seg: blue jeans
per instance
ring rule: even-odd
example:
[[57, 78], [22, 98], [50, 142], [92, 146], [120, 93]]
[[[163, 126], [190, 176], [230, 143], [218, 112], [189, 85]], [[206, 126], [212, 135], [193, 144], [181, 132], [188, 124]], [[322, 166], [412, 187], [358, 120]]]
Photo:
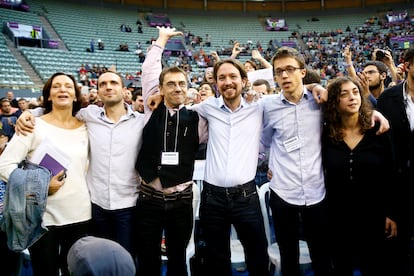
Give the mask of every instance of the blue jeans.
[[95, 204], [92, 204], [92, 213], [93, 231], [93, 235], [104, 238], [112, 240], [117, 242], [130, 252], [133, 257], [135, 256], [133, 249], [133, 235], [134, 207], [115, 210], [106, 210]]
[[200, 222], [206, 247], [206, 250], [204, 275], [223, 275], [227, 276], [232, 275], [231, 266], [230, 235], [231, 225], [234, 225], [238, 236], [244, 248], [246, 265], [250, 276], [264, 276], [269, 275], [268, 267], [269, 265], [269, 260], [267, 252], [267, 242], [264, 227], [263, 219], [255, 183], [256, 182], [252, 181], [245, 184], [230, 188], [223, 188], [204, 182], [201, 198], [200, 213]]
[[159, 276], [161, 269], [161, 247], [162, 233], [165, 233], [166, 254], [168, 259], [167, 264], [167, 276], [187, 276], [186, 255], [186, 249], [190, 239], [193, 226], [193, 218], [192, 191], [191, 186], [181, 193], [175, 193], [167, 198], [163, 198], [162, 193], [156, 191], [149, 187], [142, 187], [138, 197], [136, 208], [136, 217], [137, 229], [136, 233], [137, 239], [136, 247], [138, 263], [138, 268], [137, 275], [154, 276]]
[[269, 204], [271, 208], [273, 219], [276, 238], [280, 251], [281, 259], [281, 271], [283, 275], [289, 275], [296, 276], [300, 275], [299, 258], [299, 247], [298, 243], [302, 235], [299, 230], [303, 229], [303, 237], [307, 242], [312, 262], [312, 267], [316, 276], [327, 276], [332, 275], [332, 270], [328, 244], [329, 237], [328, 232], [328, 224], [327, 209], [325, 200], [320, 203], [310, 206], [300, 206], [289, 204], [282, 199], [273, 191], [271, 191]]

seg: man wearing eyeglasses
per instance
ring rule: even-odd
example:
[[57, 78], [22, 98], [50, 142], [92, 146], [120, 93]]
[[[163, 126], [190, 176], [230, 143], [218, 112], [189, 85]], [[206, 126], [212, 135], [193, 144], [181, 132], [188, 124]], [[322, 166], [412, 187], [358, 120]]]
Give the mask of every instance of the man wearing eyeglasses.
[[384, 90], [386, 88], [385, 85], [385, 81], [387, 77], [387, 71], [388, 73], [387, 67], [383, 62], [379, 61], [368, 61], [364, 66], [364, 68], [362, 72], [368, 82], [369, 90], [372, 96], [376, 99], [377, 99]]
[[306, 73], [304, 57], [296, 50], [289, 47], [281, 47], [273, 57], [272, 62], [274, 70], [275, 80], [281, 89], [281, 93], [263, 98], [264, 116], [262, 142], [266, 147], [270, 147], [269, 167], [273, 174], [270, 184], [270, 205], [272, 212], [276, 239], [280, 249], [281, 259], [281, 270], [283, 275], [300, 275], [298, 239], [304, 239], [300, 234], [299, 229], [302, 229], [310, 250], [313, 268], [315, 275], [332, 275], [328, 250], [327, 234], [327, 215], [326, 211], [324, 178], [322, 166], [321, 147], [322, 115], [321, 108], [312, 95], [302, 83]]
[[[359, 80], [364, 91], [364, 95], [365, 95], [375, 107], [377, 103], [377, 99], [387, 86], [389, 81], [392, 79], [387, 76], [389, 68], [391, 76], [393, 76], [394, 81], [397, 81], [396, 76], [396, 68], [392, 58], [391, 53], [386, 53], [382, 61], [377, 60], [373, 60], [368, 62], [363, 66], [363, 70], [361, 73], [357, 73], [353, 65], [352, 58], [352, 53], [349, 46], [345, 47], [343, 52], [344, 58], [346, 65], [346, 69], [350, 77], [355, 78]], [[379, 51], [375, 50], [374, 52]]]
[[[137, 159], [136, 168], [142, 178], [141, 186], [136, 206], [137, 222], [136, 243], [138, 262], [138, 275], [153, 276], [159, 276], [161, 265], [161, 242], [164, 231], [165, 237], [168, 275], [187, 276], [186, 257], [186, 248], [190, 239], [193, 222], [192, 193], [194, 163], [199, 144], [199, 118], [197, 112], [188, 110], [185, 106], [188, 85], [186, 72], [177, 67], [169, 67], [162, 70], [161, 61], [163, 51], [169, 38], [182, 34], [174, 29], [159, 27], [159, 37], [149, 50], [142, 68], [142, 88], [144, 100], [144, 114], [147, 122], [143, 131], [143, 143]], [[149, 96], [158, 92], [163, 96], [163, 100], [156, 110], [151, 111], [146, 103]]]

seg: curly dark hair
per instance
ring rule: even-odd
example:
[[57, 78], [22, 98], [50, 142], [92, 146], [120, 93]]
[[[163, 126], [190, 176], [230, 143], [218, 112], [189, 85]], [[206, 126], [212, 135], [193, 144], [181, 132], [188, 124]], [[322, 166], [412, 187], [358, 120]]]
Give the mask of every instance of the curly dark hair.
[[42, 93], [44, 101], [43, 107], [44, 105], [44, 114], [46, 114], [52, 111], [52, 102], [53, 101], [49, 100], [52, 84], [55, 77], [63, 75], [69, 77], [72, 81], [74, 86], [75, 92], [76, 101], [73, 102], [72, 114], [73, 116], [80, 110], [81, 106], [81, 97], [80, 99], [81, 93], [80, 89], [78, 86], [76, 80], [72, 75], [61, 72], [56, 72], [58, 73], [55, 73], [48, 79], [44, 85], [42, 92]]
[[357, 86], [361, 96], [361, 106], [359, 110], [359, 123], [361, 126], [361, 132], [364, 133], [371, 128], [371, 120], [373, 109], [371, 104], [368, 99], [361, 94], [362, 89], [359, 83], [355, 79], [348, 77], [340, 77], [333, 80], [329, 85], [327, 89], [328, 91], [328, 99], [324, 106], [324, 119], [329, 131], [329, 136], [334, 142], [338, 142], [343, 141], [344, 136], [341, 115], [338, 110], [338, 107], [340, 99], [340, 95], [343, 83], [351, 82]]

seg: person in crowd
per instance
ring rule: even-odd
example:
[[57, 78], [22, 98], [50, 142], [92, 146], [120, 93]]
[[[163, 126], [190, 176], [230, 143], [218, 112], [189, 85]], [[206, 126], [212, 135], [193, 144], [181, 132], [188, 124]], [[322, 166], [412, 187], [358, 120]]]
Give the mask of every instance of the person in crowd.
[[359, 80], [364, 90], [364, 96], [369, 98], [371, 102], [375, 107], [377, 99], [386, 87], [385, 86], [385, 81], [387, 77], [387, 68], [383, 62], [377, 61], [368, 61], [364, 66], [362, 73], [356, 74], [351, 73], [355, 72], [352, 66], [348, 66], [349, 77], [350, 76]]
[[18, 108], [15, 112], [12, 112], [12, 108], [10, 102], [8, 98], [4, 98], [0, 100], [1, 108], [1, 112], [0, 117], [1, 127], [4, 132], [8, 137], [10, 139], [11, 139], [15, 132], [15, 126], [17, 119], [21, 114], [21, 112]]
[[95, 44], [94, 39], [91, 39], [90, 44], [90, 46], [89, 51], [93, 53], [94, 53], [95, 49]]
[[123, 101], [129, 105], [133, 104], [132, 103], [132, 94], [130, 90], [126, 87], [125, 86], [123, 92], [124, 94], [123, 99], [125, 100]]
[[[328, 87], [328, 100], [324, 105], [324, 127], [322, 139], [322, 152], [326, 186], [331, 240], [335, 275], [353, 275], [354, 269], [359, 269], [361, 275], [393, 275], [384, 272], [396, 271], [387, 269], [388, 259], [386, 249], [385, 238], [392, 239], [397, 236], [397, 226], [396, 222], [397, 210], [395, 176], [395, 166], [390, 132], [380, 135], [376, 135], [377, 128], [371, 128], [371, 120], [372, 108], [366, 97], [362, 96], [362, 91], [357, 81], [348, 77], [341, 77], [333, 80]], [[375, 174], [367, 174], [367, 171], [375, 171]], [[341, 240], [339, 246], [338, 236]]]
[[87, 86], [79, 85], [79, 87], [81, 91], [81, 108], [87, 107], [90, 103], [90, 92], [88, 87]]
[[43, 96], [40, 96], [36, 99], [32, 99], [29, 103], [29, 109], [34, 109], [40, 107], [44, 106], [43, 105]]
[[255, 71], [258, 69], [258, 65], [252, 60], [246, 60], [244, 63], [244, 65], [246, 72], [250, 72]]
[[[272, 68], [272, 66], [260, 53], [257, 49], [253, 49], [251, 52], [251, 58], [250, 60], [246, 60], [244, 64], [246, 72], [249, 72], [254, 71], [258, 69], [265, 68]], [[243, 50], [243, 48], [241, 47], [239, 42], [235, 42], [233, 46], [231, 58], [237, 58]]]
[[73, 116], [80, 109], [80, 92], [73, 76], [63, 73], [54, 73], [46, 82], [43, 88], [43, 96], [45, 100], [45, 114], [36, 120], [37, 126], [34, 132], [26, 136], [18, 135], [13, 136], [8, 145], [0, 157], [0, 176], [3, 181], [8, 182], [9, 177], [21, 161], [31, 157], [39, 146], [47, 137], [49, 145], [57, 148], [66, 155], [71, 161], [66, 169], [51, 177], [48, 191], [48, 195], [45, 212], [43, 216], [43, 223], [49, 230], [29, 248], [34, 275], [69, 275], [67, 268], [66, 256], [69, 249], [74, 242], [88, 233], [88, 228], [91, 217], [91, 204], [85, 176], [88, 162], [88, 151], [89, 145], [86, 126], [83, 122]]
[[186, 99], [188, 83], [186, 73], [178, 67], [168, 67], [162, 70], [161, 60], [163, 51], [169, 38], [183, 34], [173, 28], [157, 27], [159, 31], [159, 36], [148, 52], [147, 57], [142, 67], [142, 88], [145, 104], [149, 96], [158, 92], [163, 96], [163, 102], [152, 112], [148, 106], [144, 106], [145, 114], [148, 119], [143, 132], [143, 143], [137, 159], [136, 168], [142, 179], [136, 210], [137, 231], [136, 235], [137, 241], [138, 275], [160, 276], [161, 262], [161, 243], [163, 231], [165, 235], [166, 254], [168, 258], [167, 265], [167, 275], [174, 275], [178, 276], [187, 275], [186, 256], [186, 250], [191, 234], [193, 222], [192, 193], [193, 175], [195, 156], [199, 143], [199, 118], [196, 112], [188, 110], [184, 104]]
[[142, 92], [142, 88], [137, 88], [132, 94], [132, 106], [134, 111], [138, 111], [140, 113], [144, 113], [144, 102]]
[[385, 88], [389, 87], [390, 83], [392, 83], [396, 84], [402, 81], [399, 77], [397, 73], [397, 67], [394, 61], [391, 50], [385, 49], [381, 49], [377, 48], [372, 51], [372, 60], [374, 61], [378, 61], [384, 63], [388, 70], [386, 79], [384, 81]]
[[103, 102], [102, 101], [99, 97], [98, 94], [98, 90], [95, 88], [93, 87], [89, 89], [89, 104], [93, 104], [98, 106], [101, 107], [103, 106]]
[[305, 76], [303, 79], [303, 82], [306, 86], [306, 84], [319, 83], [317, 84], [321, 83], [321, 77], [319, 73], [315, 70], [310, 68], [307, 68]]
[[120, 43], [118, 48], [117, 51], [129, 51], [129, 47], [127, 43], [125, 41], [124, 43]]
[[405, 67], [404, 63], [399, 63], [396, 70], [397, 76], [397, 81], [394, 81], [387, 86], [390, 87], [391, 87], [398, 84], [402, 82], [406, 79], [405, 68]]
[[32, 28], [31, 32], [30, 32], [32, 40], [33, 39], [38, 39], [38, 31], [34, 28]]
[[68, 268], [72, 276], [83, 276], [88, 275], [92, 276], [107, 275], [118, 275], [133, 276], [136, 272], [134, 261], [132, 257], [126, 249], [119, 244], [111, 240], [92, 236], [88, 236], [80, 239], [75, 242], [70, 249], [67, 256]]
[[97, 43], [98, 41], [98, 50], [104, 50], [105, 46], [104, 47], [104, 42], [100, 39], [98, 39]]
[[[138, 196], [139, 176], [135, 169], [135, 162], [142, 143], [142, 132], [144, 125], [144, 115], [133, 111], [123, 100], [123, 92], [124, 84], [122, 76], [115, 72], [108, 71], [100, 75], [98, 82], [98, 95], [104, 104], [104, 108], [93, 104], [79, 110], [76, 117], [86, 123], [90, 142], [90, 153], [91, 157], [86, 179], [92, 202], [92, 233], [96, 236], [110, 239], [119, 243], [134, 256], [133, 243], [134, 210]], [[18, 123], [18, 130], [23, 133], [32, 131], [34, 126], [33, 116], [24, 113]]]
[[406, 80], [393, 87], [385, 89], [378, 99], [377, 104], [377, 109], [391, 122], [396, 161], [397, 175], [392, 181], [393, 185], [397, 185], [399, 190], [398, 195], [398, 203], [399, 211], [397, 219], [398, 231], [397, 241], [395, 245], [396, 249], [393, 260], [387, 260], [396, 262], [402, 269], [396, 272], [399, 275], [411, 275], [410, 272], [404, 271], [404, 267], [410, 262], [410, 256], [412, 256], [412, 239], [414, 231], [414, 222], [413, 218], [414, 206], [412, 199], [414, 192], [414, 187], [411, 180], [414, 176], [414, 168], [413, 164], [414, 160], [414, 82], [414, 48], [411, 47], [405, 51], [403, 58], [406, 71]]
[[14, 92], [12, 91], [8, 91], [6, 94], [6, 98], [9, 100], [12, 107], [12, 108], [16, 109], [19, 108], [17, 99], [14, 96]]
[[383, 62], [379, 61], [370, 61], [366, 63], [365, 62], [363, 69], [362, 73], [363, 73], [368, 83], [368, 86], [370, 94], [377, 100], [379, 96], [383, 91], [386, 87], [385, 86], [385, 80], [387, 77], [387, 72], [388, 72], [387, 68]]
[[268, 95], [272, 94], [272, 89], [268, 81], [264, 79], [258, 79], [254, 81], [252, 85], [252, 90], [254, 90], [260, 97], [264, 95]]
[[211, 83], [207, 82], [203, 82], [199, 84], [198, 92], [200, 96], [200, 100], [203, 101], [210, 97], [214, 97], [215, 95], [215, 91], [214, 87]]
[[211, 85], [214, 89], [215, 96], [218, 97], [219, 95], [219, 93], [217, 89], [217, 85], [216, 85], [213, 74], [213, 67], [207, 67], [204, 71], [204, 75], [202, 83], [203, 82], [207, 82], [211, 84]]
[[[269, 167], [273, 174], [270, 184], [270, 205], [273, 217], [275, 234], [281, 253], [281, 270], [283, 275], [300, 275], [299, 260], [299, 239], [306, 239], [311, 254], [312, 266], [315, 275], [331, 275], [332, 269], [330, 260], [328, 238], [328, 222], [325, 198], [325, 186], [322, 166], [321, 145], [320, 141], [322, 124], [321, 108], [304, 85], [303, 80], [306, 74], [305, 61], [302, 55], [295, 49], [288, 47], [280, 47], [272, 59], [275, 79], [282, 90], [280, 94], [263, 98], [264, 114], [264, 126], [261, 140], [265, 147], [270, 147]], [[303, 231], [304, 237], [299, 236], [300, 227]]]
[[[215, 97], [214, 86], [208, 82], [205, 81], [200, 83], [197, 94], [195, 96], [194, 102], [197, 103], [202, 102], [206, 100], [210, 97]], [[200, 143], [198, 151], [196, 155], [196, 160], [205, 160], [206, 156], [207, 145], [207, 141]]]
[[18, 101], [18, 105], [20, 112], [23, 112], [29, 109], [29, 102], [28, 100], [24, 98], [20, 98]]
[[207, 47], [211, 47], [211, 42], [212, 40], [211, 35], [207, 34], [206, 33], [205, 38], [204, 45]]
[[196, 88], [190, 87], [187, 90], [186, 98], [185, 103], [186, 106], [190, 106], [198, 102], [199, 94]]
[[[363, 95], [364, 95], [370, 99], [371, 103], [375, 106], [378, 98], [383, 91], [388, 87], [386, 82], [388, 75], [388, 68], [394, 68], [395, 66], [390, 53], [386, 56], [382, 57], [381, 60], [375, 60], [369, 61], [364, 64], [362, 73], [357, 74], [353, 65], [352, 57], [352, 53], [348, 45], [344, 50], [344, 54], [346, 66], [348, 73], [350, 77], [358, 79], [360, 82], [364, 91]], [[393, 69], [389, 71], [394, 72]], [[378, 48], [377, 50], [374, 52], [378, 52]], [[387, 62], [387, 66], [384, 62]]]

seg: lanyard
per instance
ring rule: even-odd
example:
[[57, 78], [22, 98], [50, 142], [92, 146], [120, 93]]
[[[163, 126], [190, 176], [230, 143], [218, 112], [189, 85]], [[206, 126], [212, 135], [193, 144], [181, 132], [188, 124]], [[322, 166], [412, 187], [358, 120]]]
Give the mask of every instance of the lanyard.
[[[164, 152], [167, 152], [167, 142], [166, 144], [167, 136], [167, 126], [169, 111], [167, 107], [166, 108], [165, 126], [164, 131]], [[178, 133], [179, 125], [179, 111], [180, 110], [176, 111], [177, 117], [176, 129], [174, 145], [174, 152], [178, 151], [177, 150]]]

